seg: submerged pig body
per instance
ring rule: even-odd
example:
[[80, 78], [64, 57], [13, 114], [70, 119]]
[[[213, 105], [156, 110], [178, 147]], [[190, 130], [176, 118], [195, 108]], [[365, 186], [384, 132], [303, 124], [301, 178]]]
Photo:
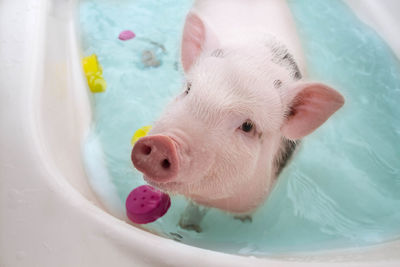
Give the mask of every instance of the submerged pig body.
[[136, 168], [142, 172], [149, 183], [163, 190], [184, 195], [197, 203], [221, 209], [232, 213], [249, 214], [264, 201], [284, 164], [295, 148], [295, 142], [313, 131], [330, 117], [344, 102], [342, 96], [330, 87], [317, 83], [305, 82], [303, 76], [305, 72], [300, 45], [288, 7], [284, 1], [246, 1], [242, 0], [218, 1], [203, 0], [197, 2], [186, 20], [182, 43], [182, 60], [186, 81], [181, 93], [168, 106], [151, 131], [150, 135], [139, 140], [132, 151], [132, 160]]

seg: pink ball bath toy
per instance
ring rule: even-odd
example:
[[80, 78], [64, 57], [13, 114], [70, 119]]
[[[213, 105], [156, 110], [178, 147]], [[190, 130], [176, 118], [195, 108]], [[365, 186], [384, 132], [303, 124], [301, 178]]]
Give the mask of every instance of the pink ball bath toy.
[[170, 198], [168, 194], [162, 192], [148, 185], [144, 185], [138, 187], [131, 192], [128, 196], [126, 200], [126, 209], [128, 218], [133, 222], [139, 224], [145, 224], [153, 222], [164, 215], [168, 210], [171, 204]]

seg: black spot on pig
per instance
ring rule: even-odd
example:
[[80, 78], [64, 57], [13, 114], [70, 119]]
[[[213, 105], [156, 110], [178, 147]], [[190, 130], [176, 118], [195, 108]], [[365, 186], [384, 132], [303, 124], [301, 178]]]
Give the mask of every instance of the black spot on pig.
[[302, 75], [299, 69], [297, 64], [294, 59], [294, 57], [290, 54], [288, 50], [283, 44], [276, 41], [273, 41], [273, 42], [267, 45], [271, 50], [273, 56], [272, 61], [274, 63], [284, 67], [288, 70], [290, 71], [290, 75], [294, 80], [298, 80], [302, 78]]
[[275, 88], [280, 88], [282, 84], [282, 81], [280, 80], [275, 80], [274, 83], [273, 82]]
[[302, 76], [298, 67], [298, 66], [293, 57], [290, 53], [287, 53], [282, 59], [282, 61], [286, 64], [291, 67], [292, 75], [295, 80], [298, 80], [302, 78]]
[[284, 138], [282, 141], [280, 150], [278, 152], [275, 156], [274, 163], [276, 171], [276, 177], [280, 174], [283, 169], [287, 164], [291, 158], [296, 148], [300, 141], [292, 141]]
[[211, 54], [211, 56], [216, 57], [222, 58], [224, 55], [223, 50], [221, 49], [218, 49], [214, 50]]

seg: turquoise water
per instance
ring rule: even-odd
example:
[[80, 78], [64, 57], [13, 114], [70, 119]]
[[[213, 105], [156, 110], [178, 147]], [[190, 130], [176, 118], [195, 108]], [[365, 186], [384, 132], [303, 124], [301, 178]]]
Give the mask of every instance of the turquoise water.
[[[324, 249], [364, 246], [398, 238], [400, 234], [400, 107], [400, 64], [383, 40], [371, 29], [359, 21], [347, 6], [338, 0], [321, 1], [305, 0], [290, 0], [289, 4], [294, 14], [305, 50], [311, 78], [332, 85], [346, 97], [346, 104], [341, 110], [317, 131], [304, 139], [295, 159], [283, 172], [269, 199], [254, 215], [251, 223], [243, 223], [220, 211], [213, 209], [207, 214], [201, 225], [203, 232], [197, 233], [180, 229], [177, 224], [186, 202], [182, 196], [173, 196], [171, 208], [163, 218], [144, 227], [184, 243], [215, 250], [248, 255], [263, 255]], [[94, 118], [92, 130], [84, 146], [85, 162], [91, 184], [111, 213], [123, 218], [125, 198], [132, 189], [144, 183], [140, 174], [134, 169], [130, 160], [131, 147], [130, 140], [135, 130], [142, 126], [152, 124], [172, 97], [180, 90], [183, 76], [179, 60], [180, 39], [184, 18], [192, 2], [183, 0], [169, 1], [125, 0], [113, 1], [85, 0], [80, 3], [80, 20], [83, 55], [96, 53], [103, 67], [104, 76], [108, 84], [107, 92], [93, 96], [93, 108]], [[158, 67], [146, 67], [141, 62], [141, 55], [144, 50], [151, 50], [162, 64]], [[128, 29], [132, 30], [138, 35], [135, 39], [124, 42], [117, 39], [119, 32]]]

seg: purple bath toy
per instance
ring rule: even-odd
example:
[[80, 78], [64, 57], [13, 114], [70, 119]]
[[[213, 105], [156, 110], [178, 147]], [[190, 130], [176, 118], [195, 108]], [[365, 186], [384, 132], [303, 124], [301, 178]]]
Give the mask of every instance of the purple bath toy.
[[124, 30], [126, 31], [122, 31], [119, 35], [119, 39], [124, 41], [127, 40], [134, 38], [136, 36], [133, 32], [129, 30]]
[[170, 198], [168, 194], [162, 192], [148, 185], [142, 185], [131, 191], [126, 200], [126, 210], [128, 218], [133, 222], [139, 224], [144, 224], [152, 222], [163, 216], [168, 210], [171, 204]]

